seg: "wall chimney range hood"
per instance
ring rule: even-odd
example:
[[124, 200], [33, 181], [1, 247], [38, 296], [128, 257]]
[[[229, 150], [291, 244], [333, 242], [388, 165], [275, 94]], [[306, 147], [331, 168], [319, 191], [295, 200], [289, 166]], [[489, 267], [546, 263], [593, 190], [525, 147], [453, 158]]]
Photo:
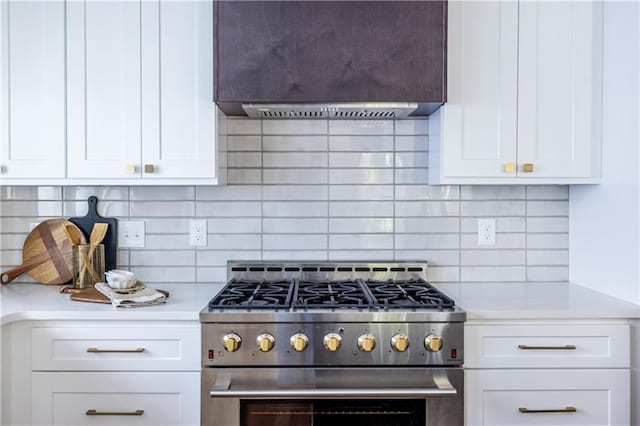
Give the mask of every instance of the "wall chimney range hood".
[[214, 99], [225, 114], [258, 118], [300, 118], [389, 119], [428, 115], [446, 101], [446, 1], [214, 1], [215, 44]]

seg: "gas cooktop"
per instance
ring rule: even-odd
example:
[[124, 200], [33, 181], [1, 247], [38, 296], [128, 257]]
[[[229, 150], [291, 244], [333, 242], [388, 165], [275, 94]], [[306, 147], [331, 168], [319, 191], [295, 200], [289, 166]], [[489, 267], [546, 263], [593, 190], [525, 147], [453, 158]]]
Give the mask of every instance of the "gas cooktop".
[[324, 309], [452, 309], [455, 302], [421, 278], [376, 280], [372, 279], [317, 280], [301, 279], [263, 281], [255, 281], [233, 278], [209, 304], [209, 309], [291, 309], [295, 310]]

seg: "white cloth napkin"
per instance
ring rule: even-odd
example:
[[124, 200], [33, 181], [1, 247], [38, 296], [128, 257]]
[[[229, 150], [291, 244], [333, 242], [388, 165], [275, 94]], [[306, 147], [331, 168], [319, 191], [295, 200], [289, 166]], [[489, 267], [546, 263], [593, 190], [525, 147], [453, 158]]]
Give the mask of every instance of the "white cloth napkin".
[[110, 299], [113, 306], [118, 307], [137, 307], [161, 304], [166, 302], [166, 296], [163, 294], [149, 287], [144, 287], [144, 288], [129, 294], [123, 294], [119, 293], [110, 287], [105, 283], [96, 283], [95, 288], [101, 293]]

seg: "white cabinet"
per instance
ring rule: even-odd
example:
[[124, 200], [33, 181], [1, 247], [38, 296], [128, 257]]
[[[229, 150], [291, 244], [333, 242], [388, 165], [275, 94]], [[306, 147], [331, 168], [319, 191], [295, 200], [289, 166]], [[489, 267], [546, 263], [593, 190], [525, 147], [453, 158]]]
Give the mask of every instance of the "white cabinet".
[[630, 400], [630, 326], [624, 323], [554, 322], [547, 321], [525, 322], [486, 321], [478, 323], [471, 321], [465, 324], [465, 394], [466, 422], [467, 426], [528, 425], [608, 425], [612, 426], [629, 424], [631, 411]]
[[629, 391], [630, 375], [629, 370], [506, 370], [487, 370], [467, 371], [465, 375], [465, 398], [467, 410], [467, 425], [500, 426], [527, 425], [576, 425], [610, 426], [629, 425], [630, 416]]
[[122, 178], [140, 176], [141, 117], [140, 10], [140, 4], [136, 2], [85, 1], [67, 2], [67, 82], [68, 178]]
[[85, 425], [89, 424], [114, 425], [198, 425], [200, 418], [200, 324], [196, 321], [100, 321], [75, 320], [71, 321], [50, 321], [16, 322], [2, 327], [3, 351], [2, 424], [21, 425]]
[[219, 172], [221, 162], [219, 150], [225, 150], [222, 117], [213, 103], [213, 16], [212, 2], [148, 1], [55, 1], [50, 2], [2, 2], [3, 117], [2, 134], [2, 184], [19, 185], [94, 185], [213, 184], [224, 183], [224, 173]]
[[1, 123], [0, 146], [0, 181], [12, 178], [32, 179], [43, 178], [61, 178], [65, 176], [65, 7], [63, 2], [43, 2], [1, 1], [0, 6], [0, 30], [2, 66], [0, 70], [2, 99], [0, 119]]
[[78, 372], [57, 373], [39, 372], [32, 374], [32, 395], [31, 406], [38, 408], [33, 410], [32, 425], [40, 425], [81, 426], [90, 424], [111, 425], [151, 425], [155, 426], [200, 425], [200, 408], [199, 399], [200, 376], [199, 372], [94, 373]]
[[450, 2], [448, 20], [448, 102], [430, 118], [430, 184], [463, 184], [596, 183], [600, 177], [601, 152], [602, 2], [518, 2], [498, 1], [494, 2]]

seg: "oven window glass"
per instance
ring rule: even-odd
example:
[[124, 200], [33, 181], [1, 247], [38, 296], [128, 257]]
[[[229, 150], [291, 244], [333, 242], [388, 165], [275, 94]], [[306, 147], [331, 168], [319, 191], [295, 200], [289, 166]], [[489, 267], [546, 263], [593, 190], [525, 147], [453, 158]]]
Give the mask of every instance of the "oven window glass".
[[425, 408], [425, 400], [393, 400], [288, 400], [284, 401], [272, 400], [241, 400], [241, 426], [425, 426], [426, 421]]

